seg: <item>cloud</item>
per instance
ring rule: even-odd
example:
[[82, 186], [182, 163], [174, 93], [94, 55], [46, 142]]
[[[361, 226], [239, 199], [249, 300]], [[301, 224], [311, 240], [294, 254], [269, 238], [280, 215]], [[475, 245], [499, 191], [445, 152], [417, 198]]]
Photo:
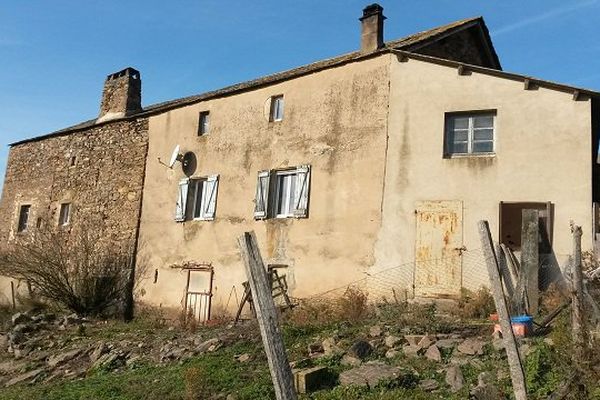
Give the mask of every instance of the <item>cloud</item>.
[[577, 2], [568, 6], [558, 8], [539, 15], [524, 19], [497, 29], [491, 32], [492, 36], [497, 36], [503, 34], [509, 33], [527, 26], [551, 19], [585, 8], [598, 4], [598, 0], [586, 0], [588, 1]]

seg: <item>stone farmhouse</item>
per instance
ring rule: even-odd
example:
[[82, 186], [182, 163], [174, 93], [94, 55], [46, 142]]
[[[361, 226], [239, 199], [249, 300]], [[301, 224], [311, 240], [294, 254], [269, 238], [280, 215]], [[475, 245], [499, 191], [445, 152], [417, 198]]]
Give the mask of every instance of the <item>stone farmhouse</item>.
[[[397, 40], [383, 41], [384, 10], [374, 3], [363, 10], [358, 51], [207, 93], [142, 108], [140, 73], [131, 67], [106, 77], [99, 117], [66, 129], [12, 144], [0, 208], [0, 241], [4, 244], [35, 231], [45, 220], [63, 230], [93, 215], [101, 215], [108, 227], [106, 235], [114, 240], [135, 239], [137, 259], [149, 267], [141, 292], [144, 302], [178, 310], [190, 306], [200, 318], [207, 318], [211, 307], [236, 308], [231, 295], [241, 296], [245, 274], [235, 239], [245, 231], [255, 230], [266, 262], [286, 276], [291, 296], [302, 297], [340, 287], [390, 268], [398, 268], [397, 288], [412, 297], [457, 297], [463, 287], [473, 289], [487, 283], [484, 263], [464, 254], [480, 248], [476, 221], [487, 218], [495, 236], [518, 252], [522, 208], [540, 209], [551, 253], [558, 264], [570, 253], [569, 221], [573, 220], [584, 227], [583, 248], [593, 249], [598, 228], [596, 210], [599, 199], [597, 158], [600, 93], [503, 71], [482, 17], [466, 19]], [[175, 148], [174, 167], [168, 167]], [[8, 279], [1, 289], [7, 294]]]

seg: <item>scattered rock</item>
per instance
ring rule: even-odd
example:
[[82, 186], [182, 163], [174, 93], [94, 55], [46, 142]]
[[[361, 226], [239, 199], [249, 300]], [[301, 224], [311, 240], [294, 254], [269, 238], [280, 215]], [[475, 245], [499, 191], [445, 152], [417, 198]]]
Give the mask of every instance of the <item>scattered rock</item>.
[[340, 362], [341, 365], [346, 366], [358, 366], [362, 364], [361, 360], [355, 357], [354, 357], [347, 354], [342, 357], [342, 358]]
[[464, 385], [464, 378], [461, 370], [458, 365], [452, 365], [447, 368], [445, 380], [448, 385], [449, 385], [452, 392], [456, 392], [460, 390]]
[[377, 325], [370, 327], [369, 334], [370, 336], [375, 338], [380, 337], [382, 333], [382, 329], [381, 326]]
[[410, 357], [414, 357], [418, 356], [418, 352], [422, 349], [420, 347], [411, 345], [406, 345], [402, 347], [402, 349], [405, 355]]
[[47, 363], [49, 367], [53, 368], [60, 365], [65, 363], [77, 357], [85, 351], [82, 349], [75, 349], [64, 353], [56, 354], [48, 358]]
[[484, 342], [478, 339], [473, 338], [469, 338], [464, 341], [458, 345], [457, 350], [463, 354], [472, 355], [483, 355], [483, 348], [485, 344]]
[[422, 349], [426, 349], [436, 342], [436, 338], [431, 336], [427, 335], [421, 339], [417, 345], [419, 347]]
[[101, 342], [97, 344], [97, 345], [90, 355], [89, 357], [92, 364], [96, 362], [102, 355], [106, 354], [109, 350], [108, 346], [103, 342]]
[[441, 354], [439, 349], [438, 348], [435, 344], [432, 344], [427, 350], [425, 354], [425, 357], [430, 360], [438, 362], [441, 362], [442, 360]]
[[412, 346], [417, 347], [419, 343], [422, 339], [425, 336], [423, 335], [405, 335], [404, 337], [408, 344]]
[[374, 348], [367, 342], [363, 340], [359, 340], [352, 345], [348, 351], [349, 355], [353, 356], [362, 360], [363, 360], [371, 354]]
[[23, 382], [28, 381], [32, 381], [42, 374], [44, 370], [40, 368], [41, 369], [36, 369], [23, 374], [16, 377], [12, 379], [5, 383], [5, 387], [13, 386], [14, 385]]
[[504, 398], [497, 388], [492, 384], [493, 380], [490, 374], [485, 372], [481, 372], [478, 377], [478, 385], [472, 389], [470, 393], [473, 398], [477, 400], [503, 400]]
[[439, 383], [436, 381], [432, 379], [427, 379], [420, 382], [419, 387], [423, 390], [429, 392], [436, 390], [439, 388]]
[[322, 388], [327, 385], [329, 376], [328, 368], [321, 366], [313, 367], [313, 368], [294, 371], [294, 384], [298, 393], [310, 393]]
[[373, 363], [361, 364], [361, 366], [341, 373], [339, 377], [340, 384], [343, 386], [356, 385], [374, 387], [380, 380], [399, 378], [401, 375], [401, 369], [382, 363]]
[[334, 354], [339, 354], [343, 353], [343, 350], [338, 347], [334, 338], [330, 337], [322, 341], [322, 345], [324, 352], [325, 356], [330, 356]]
[[217, 350], [222, 346], [221, 342], [218, 338], [214, 338], [203, 342], [199, 344], [197, 348], [196, 349], [196, 353], [199, 354], [207, 352], [213, 352]]
[[393, 348], [401, 342], [401, 339], [398, 337], [391, 335], [390, 335], [386, 337], [384, 341], [385, 345], [390, 348]]
[[456, 347], [457, 344], [460, 343], [460, 339], [447, 338], [445, 339], [441, 339], [435, 342], [436, 346], [440, 349], [448, 349]]
[[401, 352], [397, 350], [393, 349], [389, 349], [385, 354], [385, 357], [389, 359], [394, 358], [401, 354]]
[[248, 362], [250, 359], [251, 358], [249, 354], [247, 353], [243, 353], [245, 354], [237, 355], [235, 358], [238, 362], [243, 363]]

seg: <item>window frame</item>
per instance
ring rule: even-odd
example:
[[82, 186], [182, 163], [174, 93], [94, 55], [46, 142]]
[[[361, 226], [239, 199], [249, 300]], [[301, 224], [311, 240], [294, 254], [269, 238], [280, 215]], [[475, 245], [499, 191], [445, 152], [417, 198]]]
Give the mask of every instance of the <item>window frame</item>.
[[[30, 216], [31, 218], [32, 205], [28, 203], [19, 205], [19, 210], [17, 224], [17, 233], [23, 233], [28, 232]], [[25, 215], [24, 210], [27, 210], [25, 220], [22, 216]]]
[[[301, 164], [296, 166], [287, 168], [258, 171], [256, 191], [255, 195], [254, 220], [295, 218], [309, 218], [311, 182], [311, 165], [307, 164]], [[285, 201], [285, 212], [281, 212], [281, 198], [282, 182], [285, 176], [294, 176], [293, 186], [291, 183], [286, 186], [284, 197]]]
[[[215, 219], [217, 202], [219, 175], [209, 175], [211, 176], [193, 177], [189, 177], [187, 185], [187, 192], [186, 209], [183, 211], [184, 215], [184, 219], [177, 222], [194, 221], [211, 221]], [[215, 191], [214, 196], [214, 210], [209, 209], [213, 193], [207, 191], [212, 188]], [[216, 182], [211, 185], [207, 184], [209, 182]]]
[[[296, 167], [295, 169], [274, 170], [272, 174], [275, 179], [273, 191], [274, 200], [272, 204], [273, 209], [272, 212], [273, 218], [277, 218], [281, 219], [294, 217], [294, 214], [295, 188], [298, 178], [298, 171]], [[281, 213], [280, 210], [281, 201], [280, 190], [281, 186], [280, 177], [282, 181], [286, 176], [292, 176], [293, 186], [288, 182], [285, 199], [285, 203], [287, 206], [287, 213]]]
[[[58, 226], [61, 227], [65, 227], [70, 225], [71, 221], [72, 207], [70, 202], [66, 202], [60, 204], [58, 220]], [[65, 209], [66, 211], [66, 220], [63, 220], [65, 214], [64, 213]]]
[[[443, 144], [444, 142], [443, 157], [446, 158], [477, 157], [491, 157], [496, 155], [497, 145], [497, 110], [492, 109], [486, 110], [465, 111], [453, 112], [446, 112], [444, 122], [444, 133]], [[477, 117], [484, 117], [488, 116], [492, 118], [492, 137], [491, 141], [492, 145], [492, 151], [473, 151], [475, 127], [474, 126], [474, 119]], [[467, 152], [454, 152], [452, 148], [454, 143], [452, 139], [454, 131], [452, 123], [457, 118], [468, 118], [467, 135]], [[489, 143], [489, 140], [484, 141]]]
[[283, 93], [278, 95], [271, 96], [270, 108], [269, 113], [269, 122], [281, 122], [284, 118], [284, 114], [285, 106], [284, 97]]
[[197, 136], [204, 136], [210, 133], [210, 111], [208, 110], [204, 110], [206, 111], [201, 111], [199, 114], [198, 121], [198, 125]]

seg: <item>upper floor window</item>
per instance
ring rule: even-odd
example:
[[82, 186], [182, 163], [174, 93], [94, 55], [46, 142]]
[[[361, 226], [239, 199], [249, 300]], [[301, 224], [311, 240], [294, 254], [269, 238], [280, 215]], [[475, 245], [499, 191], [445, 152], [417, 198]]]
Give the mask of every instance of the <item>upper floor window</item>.
[[279, 95], [271, 97], [270, 116], [270, 122], [279, 121], [283, 120], [284, 108], [284, 100], [283, 95]]
[[482, 112], [480, 113], [466, 113], [446, 114], [445, 148], [444, 152], [445, 156], [478, 154], [490, 154], [495, 152], [495, 112]]
[[302, 165], [292, 169], [265, 171], [260, 171], [258, 176], [254, 215], [256, 219], [263, 219], [271, 217], [278, 218], [284, 218], [293, 217], [300, 218], [308, 216], [308, 206], [310, 183], [310, 165]]
[[202, 111], [204, 112], [200, 112], [199, 117], [198, 136], [206, 135], [209, 131], [210, 120], [210, 116], [209, 111]]
[[60, 207], [59, 220], [58, 222], [59, 226], [65, 226], [69, 225], [71, 218], [71, 204], [69, 203], [62, 203]]
[[218, 175], [214, 175], [204, 178], [187, 178], [180, 181], [178, 198], [176, 206], [176, 211], [175, 220], [178, 222], [183, 222], [187, 220], [214, 220], [216, 208], [218, 185]]
[[26, 231], [28, 227], [29, 217], [30, 217], [31, 205], [21, 205], [19, 212], [18, 228], [17, 229], [18, 232], [22, 232]]

